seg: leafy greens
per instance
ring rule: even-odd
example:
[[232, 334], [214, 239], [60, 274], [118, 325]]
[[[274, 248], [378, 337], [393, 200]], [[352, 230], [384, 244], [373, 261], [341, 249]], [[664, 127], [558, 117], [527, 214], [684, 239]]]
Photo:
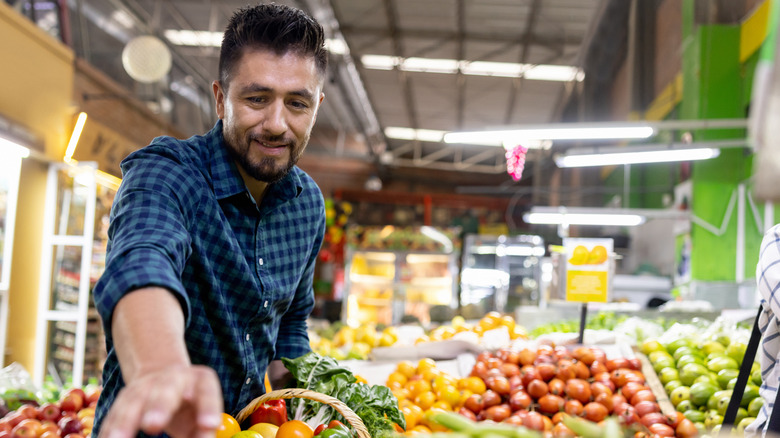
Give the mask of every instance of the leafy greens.
[[[373, 438], [383, 438], [392, 436], [394, 432], [393, 422], [405, 429], [405, 418], [398, 408], [398, 401], [389, 388], [379, 385], [371, 386], [357, 382], [352, 372], [342, 366], [334, 359], [312, 352], [295, 359], [282, 358], [283, 363], [296, 380], [298, 387], [329, 395], [342, 401], [359, 416]], [[288, 405], [291, 418], [306, 421], [310, 426], [315, 427], [320, 424], [325, 424], [334, 419], [345, 422], [342, 416], [334, 409], [326, 404], [305, 399], [292, 399]]]

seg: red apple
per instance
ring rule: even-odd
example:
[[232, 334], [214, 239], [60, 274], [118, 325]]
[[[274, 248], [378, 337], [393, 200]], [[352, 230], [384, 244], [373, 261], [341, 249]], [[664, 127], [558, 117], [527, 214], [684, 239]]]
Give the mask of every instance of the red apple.
[[17, 411], [13, 411], [1, 419], [10, 426], [11, 430], [23, 420], [27, 418], [18, 412]]
[[43, 421], [47, 421], [56, 422], [60, 419], [61, 415], [61, 408], [53, 403], [45, 403], [38, 408], [38, 413], [37, 418]]
[[37, 418], [38, 412], [37, 408], [30, 404], [24, 404], [15, 411], [22, 415], [26, 419]]
[[60, 407], [62, 411], [66, 411], [77, 412], [84, 406], [84, 400], [85, 396], [82, 390], [78, 388], [73, 388], [68, 390], [61, 396], [60, 401]]
[[3, 430], [1, 431], [0, 432], [0, 438], [12, 438], [12, 435], [10, 431], [7, 431]]
[[0, 432], [5, 431], [10, 433], [11, 432], [13, 428], [5, 418], [1, 419], [0, 420]]
[[55, 432], [59, 437], [59, 426], [55, 423], [51, 421], [46, 420], [41, 422], [41, 424], [39, 432], [42, 434], [45, 432]]
[[61, 438], [61, 436], [59, 432], [46, 431], [42, 433], [38, 438]]
[[83, 430], [83, 426], [79, 419], [74, 417], [64, 417], [57, 423], [61, 430], [61, 434], [66, 435], [74, 433], [79, 433]]
[[95, 388], [92, 388], [87, 391], [86, 390], [86, 395], [85, 404], [87, 405], [91, 405], [92, 403], [96, 403], [101, 393], [102, 389], [99, 387]]
[[12, 438], [35, 438], [39, 435], [39, 431], [41, 423], [36, 419], [28, 419], [23, 420], [16, 426], [14, 428], [11, 434]]

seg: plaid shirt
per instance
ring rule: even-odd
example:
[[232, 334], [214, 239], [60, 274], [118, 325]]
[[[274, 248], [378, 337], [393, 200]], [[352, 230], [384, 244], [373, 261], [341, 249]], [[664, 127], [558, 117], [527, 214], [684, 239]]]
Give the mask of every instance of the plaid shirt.
[[112, 207], [106, 270], [94, 288], [94, 301], [104, 323], [108, 355], [103, 372], [104, 388], [96, 414], [94, 435], [109, 407], [124, 384], [111, 336], [111, 316], [117, 303], [127, 292], [147, 286], [159, 286], [170, 290], [181, 303], [186, 323], [185, 339], [192, 363], [211, 366], [218, 373], [223, 391], [225, 411], [234, 415], [254, 398], [264, 393], [264, 375], [269, 361], [283, 357], [297, 357], [310, 351], [306, 320], [314, 305], [312, 284], [315, 261], [325, 232], [324, 200], [317, 184], [296, 166], [282, 181], [269, 185], [259, 206], [254, 202], [223, 143], [222, 122], [218, 121], [210, 133], [185, 140], [159, 136], [148, 146], [133, 153], [122, 162], [123, 180]]
[[772, 411], [780, 381], [780, 368], [777, 363], [780, 359], [780, 321], [778, 317], [780, 313], [780, 225], [776, 225], [765, 233], [760, 249], [759, 260], [756, 270], [757, 287], [761, 295], [761, 303], [763, 311], [759, 318], [759, 327], [762, 333], [761, 345], [757, 352], [757, 358], [760, 363], [763, 381], [759, 392], [765, 403], [757, 417], [756, 421], [746, 428], [746, 435], [753, 435], [760, 431], [762, 435], [768, 425], [769, 416]]

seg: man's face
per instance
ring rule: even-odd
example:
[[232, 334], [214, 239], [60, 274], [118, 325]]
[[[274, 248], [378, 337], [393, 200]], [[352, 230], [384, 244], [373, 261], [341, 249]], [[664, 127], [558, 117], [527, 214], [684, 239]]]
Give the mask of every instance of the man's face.
[[248, 175], [260, 181], [271, 183], [283, 178], [297, 162], [307, 145], [320, 103], [323, 99], [321, 79], [317, 72], [314, 59], [293, 53], [277, 55], [271, 51], [250, 49], [245, 52], [235, 67], [227, 90], [216, 80], [213, 85], [218, 116], [223, 120], [223, 134], [226, 145], [233, 156]]

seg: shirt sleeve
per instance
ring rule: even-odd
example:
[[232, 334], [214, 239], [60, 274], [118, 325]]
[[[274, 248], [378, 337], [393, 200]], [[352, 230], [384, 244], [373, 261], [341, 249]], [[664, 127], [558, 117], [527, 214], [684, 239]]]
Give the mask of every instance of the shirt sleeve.
[[275, 361], [283, 357], [290, 358], [297, 358], [311, 351], [307, 330], [307, 320], [314, 306], [313, 280], [316, 260], [324, 238], [325, 230], [325, 215], [323, 206], [319, 211], [319, 221], [318, 229], [306, 267], [297, 288], [292, 304], [281, 320], [276, 346]]
[[190, 252], [190, 237], [187, 229], [186, 212], [188, 207], [181, 202], [187, 191], [183, 184], [181, 164], [164, 157], [142, 149], [123, 163], [125, 174], [112, 208], [105, 270], [95, 287], [93, 293], [95, 303], [104, 325], [106, 336], [111, 340], [111, 320], [115, 306], [126, 294], [143, 287], [155, 286], [167, 289], [175, 295], [181, 304], [185, 319], [189, 325], [189, 301], [181, 281], [181, 275]]

